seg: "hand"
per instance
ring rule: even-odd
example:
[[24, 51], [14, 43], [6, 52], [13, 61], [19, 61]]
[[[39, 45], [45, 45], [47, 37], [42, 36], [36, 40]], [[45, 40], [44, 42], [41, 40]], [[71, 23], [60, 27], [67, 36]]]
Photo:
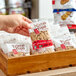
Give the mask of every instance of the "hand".
[[21, 15], [7, 15], [5, 18], [4, 22], [6, 26], [2, 28], [4, 29], [4, 30], [10, 33], [17, 33], [23, 35], [29, 36], [29, 33], [28, 29], [31, 29], [31, 26], [28, 24], [32, 22], [31, 20], [26, 17], [25, 17]]

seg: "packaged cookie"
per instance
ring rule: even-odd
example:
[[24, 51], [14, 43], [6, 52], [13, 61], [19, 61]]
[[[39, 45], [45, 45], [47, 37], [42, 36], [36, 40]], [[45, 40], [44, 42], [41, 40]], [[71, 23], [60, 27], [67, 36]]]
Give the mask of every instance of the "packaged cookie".
[[[1, 48], [5, 54], [9, 57], [16, 57], [29, 56], [30, 54], [30, 48], [28, 44], [27, 43], [23, 44], [25, 43], [5, 43], [7, 44], [3, 44], [2, 43]], [[26, 44], [27, 44], [27, 45], [26, 46]]]
[[61, 9], [59, 10], [55, 10], [53, 11], [54, 15], [54, 21], [55, 23], [64, 24], [64, 23], [67, 24], [76, 24], [76, 20], [75, 22], [76, 18], [76, 10], [74, 9], [62, 9], [64, 10]]
[[67, 50], [67, 51], [72, 49], [76, 48], [76, 47], [73, 41], [72, 42], [72, 38], [67, 35], [61, 35], [61, 37], [55, 37], [54, 42], [55, 46], [55, 50], [58, 51], [63, 51]]
[[[28, 56], [30, 55], [31, 45], [31, 39], [28, 37], [23, 36], [18, 34], [10, 34], [5, 32], [1, 32], [0, 37], [0, 47], [7, 56], [8, 54], [8, 57], [15, 57]], [[3, 35], [3, 33], [4, 33], [4, 34]]]
[[53, 9], [65, 9], [72, 8], [76, 8], [76, 0], [52, 0]]
[[74, 41], [73, 43], [73, 40], [67, 26], [63, 25], [57, 25], [59, 24], [52, 26], [51, 27], [51, 33], [50, 31], [51, 35], [54, 35], [52, 37], [54, 45], [55, 45], [55, 50], [58, 51], [63, 51], [70, 50], [76, 48], [76, 45]]
[[49, 53], [54, 51], [54, 48], [53, 43], [50, 36], [48, 26], [49, 25], [47, 21], [38, 21], [40, 22], [35, 22], [29, 25], [33, 26], [31, 27], [33, 28], [29, 30], [31, 39], [32, 41], [32, 47], [33, 49], [32, 54], [40, 54]]
[[12, 44], [6, 44], [7, 50], [8, 48], [8, 53], [5, 53], [10, 57], [15, 57], [28, 56], [30, 55], [30, 48], [28, 44], [26, 46], [26, 42], [25, 44], [21, 43], [16, 43]]

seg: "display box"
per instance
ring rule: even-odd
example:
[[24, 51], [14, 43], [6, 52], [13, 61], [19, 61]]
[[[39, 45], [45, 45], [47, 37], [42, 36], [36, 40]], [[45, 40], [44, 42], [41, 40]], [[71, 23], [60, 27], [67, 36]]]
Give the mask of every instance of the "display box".
[[76, 49], [72, 49], [74, 50], [67, 51], [63, 51], [51, 53], [48, 54], [34, 55], [22, 57], [12, 58], [8, 58], [1, 50], [0, 53], [0, 67], [3, 72], [8, 76], [17, 75], [29, 73], [39, 72], [44, 71], [55, 69], [60, 68], [71, 66], [72, 66], [76, 65]]

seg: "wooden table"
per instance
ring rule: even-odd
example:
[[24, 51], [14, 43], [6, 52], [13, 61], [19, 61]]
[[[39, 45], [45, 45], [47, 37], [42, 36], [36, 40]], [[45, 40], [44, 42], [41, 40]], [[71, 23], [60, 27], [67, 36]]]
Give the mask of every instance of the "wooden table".
[[[17, 75], [20, 76], [76, 76], [76, 67], [68, 67], [70, 68], [66, 68], [54, 70], [42, 72], [29, 74], [21, 75]], [[0, 71], [0, 76], [6, 76], [1, 70]]]

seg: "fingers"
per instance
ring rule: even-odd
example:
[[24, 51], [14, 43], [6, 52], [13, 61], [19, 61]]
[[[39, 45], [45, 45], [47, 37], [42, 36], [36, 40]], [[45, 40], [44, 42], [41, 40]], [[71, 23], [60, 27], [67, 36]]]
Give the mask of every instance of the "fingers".
[[21, 30], [17, 33], [25, 36], [29, 36], [29, 33], [25, 32], [22, 30]]
[[32, 23], [32, 21], [26, 17], [23, 16], [23, 20], [29, 23]]
[[17, 27], [14, 29], [14, 33], [17, 33], [22, 35], [29, 36], [29, 30], [26, 28], [24, 28], [20, 26], [21, 27]]
[[29, 30], [24, 28], [22, 30], [27, 33], [29, 33]]
[[23, 21], [22, 24], [23, 27], [24, 25], [24, 29], [25, 28], [31, 29], [32, 28], [28, 22]]

